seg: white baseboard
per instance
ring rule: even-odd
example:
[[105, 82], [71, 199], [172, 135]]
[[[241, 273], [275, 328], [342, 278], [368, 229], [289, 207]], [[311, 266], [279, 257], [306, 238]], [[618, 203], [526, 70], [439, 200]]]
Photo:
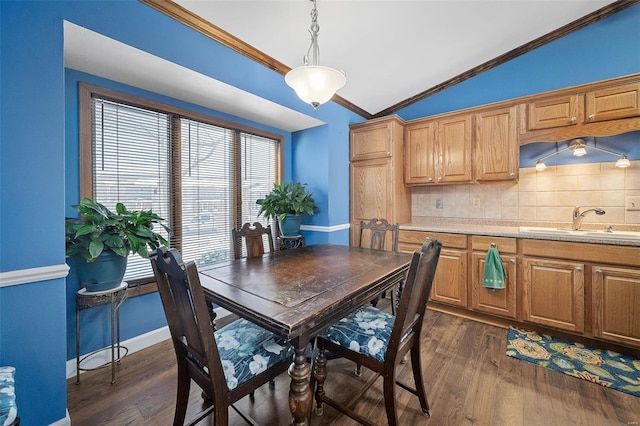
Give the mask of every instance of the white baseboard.
[[68, 410], [66, 410], [66, 417], [59, 420], [49, 425], [50, 426], [69, 426], [71, 425], [71, 421]]
[[[160, 328], [121, 342], [121, 346], [125, 346], [128, 350], [127, 354], [129, 355], [170, 338], [170, 334], [168, 326]], [[86, 368], [91, 368], [105, 364], [111, 360], [110, 350], [110, 346], [102, 349], [88, 360], [82, 364]], [[71, 378], [76, 376], [76, 358], [66, 361], [66, 375], [67, 379]], [[223, 308], [215, 308], [217, 318], [223, 318], [231, 313]], [[87, 354], [83, 354], [80, 358], [84, 357]], [[79, 373], [84, 373], [84, 370]]]

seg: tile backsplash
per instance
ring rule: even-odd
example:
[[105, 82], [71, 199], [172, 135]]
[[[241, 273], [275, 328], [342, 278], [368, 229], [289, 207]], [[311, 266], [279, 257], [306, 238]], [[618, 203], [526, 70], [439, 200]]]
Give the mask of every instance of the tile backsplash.
[[616, 225], [620, 227], [636, 229], [640, 224], [640, 210], [625, 210], [627, 196], [640, 196], [640, 161], [631, 161], [631, 167], [624, 169], [615, 168], [611, 162], [550, 166], [540, 173], [533, 168], [519, 168], [519, 182], [506, 182], [459, 185], [444, 185], [412, 188], [412, 217], [422, 219], [426, 217], [461, 219], [477, 219], [533, 225], [551, 223], [558, 224], [571, 223], [571, 216], [574, 206], [580, 206], [582, 210], [595, 207], [599, 207], [605, 210], [606, 214], [599, 216], [591, 214], [584, 219], [583, 228], [600, 228], [604, 225]]

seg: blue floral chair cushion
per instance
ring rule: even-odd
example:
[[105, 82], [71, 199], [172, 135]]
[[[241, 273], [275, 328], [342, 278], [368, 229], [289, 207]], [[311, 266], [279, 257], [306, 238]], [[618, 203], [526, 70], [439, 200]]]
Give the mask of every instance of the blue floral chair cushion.
[[15, 399], [15, 383], [14, 379], [15, 373], [15, 368], [10, 366], [0, 367], [0, 425], [9, 425], [13, 424], [17, 416], [17, 409]]
[[286, 358], [292, 358], [294, 350], [291, 344], [286, 340], [244, 319], [239, 319], [224, 327], [214, 333], [225, 377], [229, 390], [233, 389], [242, 383], [257, 375]]
[[321, 336], [325, 339], [354, 351], [368, 356], [382, 362], [384, 359], [395, 320], [395, 316], [389, 314], [371, 306], [365, 305], [342, 319], [322, 333]]

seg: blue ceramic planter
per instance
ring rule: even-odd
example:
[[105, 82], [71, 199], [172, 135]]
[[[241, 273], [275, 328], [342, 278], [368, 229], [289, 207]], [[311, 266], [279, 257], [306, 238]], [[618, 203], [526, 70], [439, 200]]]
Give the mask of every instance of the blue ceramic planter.
[[280, 229], [283, 236], [295, 236], [299, 235], [301, 222], [301, 215], [297, 215], [287, 214], [283, 220], [279, 221]]
[[120, 256], [109, 250], [105, 250], [92, 262], [86, 262], [82, 256], [78, 255], [73, 256], [73, 260], [77, 268], [81, 286], [86, 288], [88, 292], [105, 291], [119, 286], [123, 279], [126, 270], [127, 262], [127, 258]]

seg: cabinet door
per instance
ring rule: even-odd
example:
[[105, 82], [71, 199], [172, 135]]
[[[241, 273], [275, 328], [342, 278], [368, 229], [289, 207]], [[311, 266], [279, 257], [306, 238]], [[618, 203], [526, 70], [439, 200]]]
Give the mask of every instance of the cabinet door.
[[592, 275], [593, 325], [594, 336], [619, 343], [640, 347], [640, 270], [625, 268], [594, 265]]
[[602, 89], [586, 93], [586, 113], [587, 117], [586, 122], [594, 122], [640, 116], [640, 82]]
[[437, 154], [438, 171], [437, 182], [467, 182], [472, 180], [472, 117], [469, 113], [455, 117], [438, 121], [438, 131]]
[[436, 144], [436, 137], [437, 123], [432, 121], [412, 125], [405, 128], [405, 141], [404, 162], [405, 184], [430, 183], [434, 183], [436, 176], [436, 168], [434, 159]]
[[389, 207], [393, 200], [391, 199], [392, 193], [392, 165], [390, 159], [379, 159], [375, 160], [362, 161], [351, 163], [351, 217], [353, 222], [358, 222], [363, 219], [367, 221], [373, 218], [385, 218], [393, 223], [395, 219], [391, 214], [393, 210]]
[[584, 99], [582, 95], [568, 95], [532, 102], [527, 104], [527, 116], [528, 130], [534, 130], [569, 126], [578, 124], [584, 122]]
[[443, 248], [441, 251], [434, 279], [430, 300], [461, 307], [467, 307], [467, 251], [448, 249]]
[[573, 332], [583, 333], [584, 329], [584, 264], [570, 261], [545, 259], [541, 258], [523, 258], [523, 319], [526, 321]]
[[517, 107], [510, 107], [483, 112], [476, 114], [475, 165], [475, 178], [480, 181], [513, 180], [517, 179], [519, 149], [517, 127]]
[[392, 122], [384, 122], [358, 129], [351, 130], [351, 161], [357, 161], [378, 158], [390, 157], [392, 154], [393, 133]]
[[516, 319], [516, 264], [515, 255], [501, 255], [502, 264], [506, 274], [505, 289], [490, 289], [483, 287], [483, 279], [486, 255], [486, 252], [473, 252], [472, 257], [472, 295], [471, 308], [476, 311]]

